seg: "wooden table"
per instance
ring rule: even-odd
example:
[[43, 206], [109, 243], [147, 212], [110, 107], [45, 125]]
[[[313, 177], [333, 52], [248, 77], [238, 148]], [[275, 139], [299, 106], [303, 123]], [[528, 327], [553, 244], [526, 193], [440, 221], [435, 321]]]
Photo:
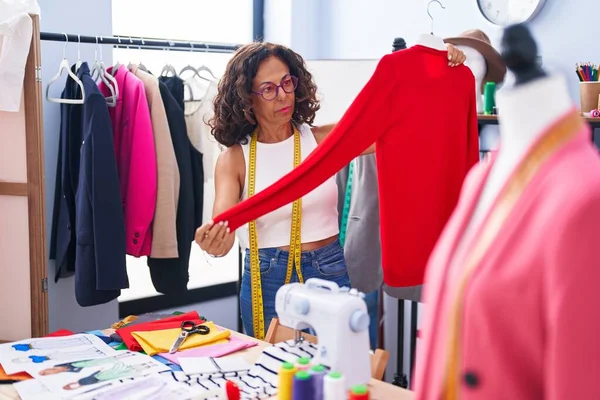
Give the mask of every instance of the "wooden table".
[[[372, 379], [368, 384], [370, 393], [371, 400], [385, 400], [389, 399], [398, 400], [414, 400], [414, 394], [407, 390], [390, 384], [385, 382]], [[249, 364], [254, 364], [261, 354], [264, 348], [270, 346], [269, 343], [252, 338], [234, 331], [230, 331], [235, 335], [246, 340], [251, 340], [256, 342], [257, 346], [234, 353], [230, 356], [243, 356]], [[0, 385], [0, 400], [20, 400], [20, 398], [12, 386], [13, 385]], [[104, 331], [106, 334], [111, 332]], [[276, 400], [276, 397], [271, 398]]]

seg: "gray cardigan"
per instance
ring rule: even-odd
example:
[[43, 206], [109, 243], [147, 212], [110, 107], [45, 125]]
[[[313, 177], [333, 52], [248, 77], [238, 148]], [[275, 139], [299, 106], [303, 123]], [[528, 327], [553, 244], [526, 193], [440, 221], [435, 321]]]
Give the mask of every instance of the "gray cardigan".
[[[348, 217], [344, 250], [347, 267], [352, 286], [365, 293], [371, 292], [380, 288], [382, 284], [385, 292], [392, 297], [416, 301], [420, 300], [421, 292], [421, 286], [396, 288], [383, 284], [383, 275], [382, 271], [379, 214], [379, 204], [377, 174], [375, 154], [357, 157], [354, 161], [354, 173], [352, 186], [351, 201]], [[338, 187], [338, 209], [341, 221], [348, 175], [348, 165], [336, 174], [336, 180]]]

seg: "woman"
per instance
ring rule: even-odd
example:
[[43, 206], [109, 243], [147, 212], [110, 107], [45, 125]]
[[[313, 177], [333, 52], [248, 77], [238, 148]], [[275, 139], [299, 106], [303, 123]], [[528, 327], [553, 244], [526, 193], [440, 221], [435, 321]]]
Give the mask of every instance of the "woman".
[[[215, 170], [215, 197], [213, 215], [218, 215], [252, 194], [264, 189], [285, 175], [323, 141], [334, 125], [312, 127], [319, 104], [316, 98], [317, 88], [301, 56], [286, 47], [269, 43], [252, 43], [240, 48], [229, 61], [214, 101], [215, 116], [211, 121], [212, 133], [217, 141], [227, 148], [219, 156]], [[246, 251], [241, 291], [241, 314], [245, 333], [262, 339], [265, 327], [275, 315], [275, 294], [284, 283], [304, 280], [315, 277], [336, 282], [340, 286], [350, 286], [342, 249], [338, 239], [337, 186], [333, 176], [319, 187], [301, 199], [301, 205], [289, 204], [251, 223], [238, 235]], [[209, 222], [198, 228], [195, 239], [199, 246], [210, 255], [217, 257], [228, 254], [234, 242], [234, 233], [229, 231], [226, 225]], [[264, 317], [264, 321], [253, 321], [251, 278], [260, 279]], [[464, 63], [464, 53], [448, 44], [449, 66], [455, 66]], [[301, 245], [295, 246], [294, 234], [300, 230]], [[251, 275], [252, 264], [259, 273], [260, 277]], [[364, 153], [375, 151], [373, 146]]]

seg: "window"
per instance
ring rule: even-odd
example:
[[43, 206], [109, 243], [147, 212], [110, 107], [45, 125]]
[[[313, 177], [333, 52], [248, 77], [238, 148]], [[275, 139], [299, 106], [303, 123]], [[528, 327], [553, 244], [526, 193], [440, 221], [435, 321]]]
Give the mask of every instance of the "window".
[[[253, 5], [251, 0], [221, 0], [209, 1], [187, 0], [175, 0], [150, 6], [150, 2], [143, 0], [112, 0], [113, 35], [188, 41], [213, 42], [239, 44], [252, 42]], [[207, 66], [217, 78], [221, 76], [232, 54], [200, 53], [196, 52], [139, 50], [134, 47], [129, 49], [113, 49], [113, 60], [126, 64], [130, 62], [137, 63], [142, 62], [151, 71], [159, 75], [165, 64], [170, 63], [178, 71], [188, 64], [197, 67], [202, 65]], [[238, 280], [238, 246], [237, 241], [230, 253], [222, 258], [211, 258], [203, 253], [196, 244], [192, 245], [189, 270], [190, 275], [189, 290]], [[127, 267], [131, 288], [122, 291], [119, 302], [139, 299], [158, 295], [152, 284], [145, 257], [139, 258], [127, 256]], [[205, 220], [211, 217], [214, 194], [214, 184], [212, 179], [204, 184]]]

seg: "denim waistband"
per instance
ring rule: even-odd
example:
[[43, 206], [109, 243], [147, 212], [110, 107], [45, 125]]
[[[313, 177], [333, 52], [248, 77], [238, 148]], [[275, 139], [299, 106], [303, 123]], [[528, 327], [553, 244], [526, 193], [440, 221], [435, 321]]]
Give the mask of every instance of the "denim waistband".
[[[301, 254], [301, 260], [306, 262], [315, 259], [326, 257], [343, 251], [339, 240], [335, 240], [331, 243], [311, 251], [303, 251]], [[259, 253], [262, 257], [275, 259], [278, 260], [282, 259], [287, 260], [289, 256], [289, 251], [284, 250], [277, 248], [259, 248]], [[249, 254], [249, 249], [246, 249], [246, 254]]]

